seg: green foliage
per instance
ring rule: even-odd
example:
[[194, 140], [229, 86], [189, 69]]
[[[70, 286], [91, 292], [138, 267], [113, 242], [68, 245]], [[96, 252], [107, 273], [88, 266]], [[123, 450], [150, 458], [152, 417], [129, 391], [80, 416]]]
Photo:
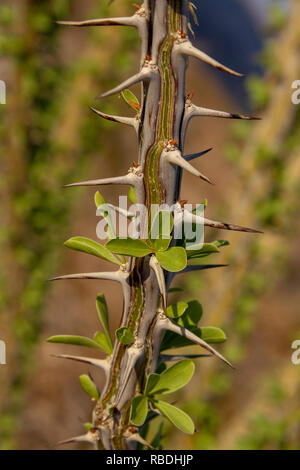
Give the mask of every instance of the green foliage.
[[135, 425], [138, 426], [142, 426], [144, 423], [147, 417], [148, 409], [148, 401], [147, 397], [143, 396], [137, 396], [132, 400], [131, 409], [130, 421]]
[[225, 334], [220, 328], [216, 327], [201, 327], [199, 332], [198, 336], [208, 343], [212, 343], [216, 344], [218, 343], [222, 343], [226, 341], [226, 336]]
[[162, 268], [168, 271], [173, 272], [178, 272], [183, 270], [187, 265], [187, 257], [185, 249], [181, 247], [172, 247], [165, 251], [160, 251], [156, 253], [156, 257]]
[[[105, 348], [104, 348], [109, 355], [112, 353], [113, 347], [113, 346], [109, 330], [109, 323], [108, 310], [106, 300], [104, 294], [98, 294], [97, 298], [96, 299], [96, 306], [99, 318], [102, 325], [105, 331], [105, 335], [103, 332], [100, 336], [105, 336], [105, 339], [101, 341], [104, 345], [105, 343]], [[99, 333], [98, 331], [97, 338], [95, 336], [94, 338], [100, 345], [99, 340]]]
[[98, 400], [99, 398], [99, 392], [94, 382], [89, 375], [85, 374], [79, 376], [81, 386], [84, 391], [94, 400]]
[[109, 335], [109, 323], [108, 310], [106, 300], [104, 294], [98, 294], [96, 300], [96, 306], [98, 313], [99, 318], [102, 325], [106, 333]]
[[173, 304], [167, 307], [166, 314], [168, 317], [173, 318], [178, 318], [183, 315], [187, 308], [188, 308], [188, 304], [184, 302], [180, 301], [175, 304]]
[[138, 112], [140, 110], [141, 106], [138, 99], [131, 90], [127, 89], [123, 91], [120, 94], [125, 102], [133, 109]]
[[191, 418], [184, 412], [178, 408], [166, 402], [159, 400], [155, 400], [153, 403], [154, 407], [164, 416], [175, 426], [184, 433], [189, 434], [194, 434], [195, 429], [194, 424]]
[[162, 395], [172, 393], [184, 387], [191, 379], [194, 373], [195, 366], [192, 360], [185, 359], [173, 365], [159, 374], [155, 373], [149, 375], [146, 383], [144, 395], [136, 396], [132, 401], [130, 419], [133, 424], [140, 426], [145, 422], [148, 412], [148, 402], [150, 401], [153, 407], [157, 410], [178, 428], [182, 431], [188, 434], [193, 434], [194, 430], [194, 425], [190, 417], [185, 413], [179, 409], [161, 400], [157, 400], [156, 395]]
[[143, 257], [152, 252], [151, 248], [148, 245], [145, 241], [138, 239], [127, 238], [125, 239], [117, 238], [109, 241], [106, 245], [107, 249], [111, 250], [114, 253], [120, 254], [126, 256]]
[[186, 385], [191, 379], [194, 373], [195, 366], [193, 362], [189, 359], [185, 359], [175, 364], [160, 374], [150, 374], [147, 383], [145, 392], [147, 395], [164, 394], [172, 393], [180, 389]]
[[162, 268], [171, 272], [177, 272], [183, 270], [187, 264], [187, 257], [185, 249], [181, 247], [174, 247], [168, 248], [170, 240], [162, 240], [164, 239], [155, 240], [155, 246], [153, 246], [154, 241], [128, 238], [123, 239], [119, 238], [116, 238], [106, 243], [107, 250], [120, 255], [138, 257], [143, 257], [155, 252], [155, 254], [157, 259]]
[[217, 253], [220, 251], [218, 247], [215, 243], [204, 243], [202, 248], [197, 250], [187, 250], [187, 258], [189, 259], [193, 259], [206, 257], [210, 255], [210, 254]]
[[129, 190], [128, 196], [129, 200], [133, 205], [136, 204], [136, 200], [135, 191], [133, 187], [131, 186]]
[[74, 250], [86, 253], [100, 258], [120, 266], [122, 264], [111, 252], [107, 247], [100, 244], [88, 238], [84, 237], [74, 237], [67, 240], [64, 244], [65, 246]]
[[134, 341], [134, 337], [131, 331], [126, 327], [120, 327], [122, 328], [117, 329], [115, 333], [118, 341], [125, 345], [129, 345], [133, 343]]
[[48, 337], [47, 342], [54, 343], [66, 344], [71, 345], [82, 346], [95, 349], [102, 349], [98, 342], [87, 337], [85, 337], [74, 335], [55, 335], [57, 336]]
[[113, 347], [112, 342], [110, 336], [101, 331], [97, 331], [94, 335], [94, 341], [99, 345], [101, 349], [107, 353], [109, 355], [111, 355], [113, 351]]
[[105, 204], [105, 200], [104, 198], [98, 190], [95, 194], [94, 199], [96, 207], [97, 208], [104, 204]]

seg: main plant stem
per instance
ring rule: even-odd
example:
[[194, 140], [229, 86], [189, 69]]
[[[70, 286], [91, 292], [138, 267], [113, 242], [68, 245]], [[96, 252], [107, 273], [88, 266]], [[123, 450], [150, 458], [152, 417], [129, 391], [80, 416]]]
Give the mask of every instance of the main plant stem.
[[[186, 4], [179, 0], [150, 0], [144, 3], [145, 14], [148, 19], [148, 40], [146, 57], [142, 58], [142, 70], [146, 67], [150, 69], [153, 76], [151, 80], [143, 85], [143, 106], [141, 110], [141, 123], [139, 131], [139, 173], [143, 175], [144, 191], [137, 192], [137, 203], [144, 204], [150, 215], [152, 204], [175, 204], [178, 191], [179, 168], [161, 158], [163, 150], [170, 144], [181, 147], [180, 134], [185, 99], [184, 94], [185, 70], [186, 60], [182, 58], [176, 69], [173, 68], [172, 53], [175, 38], [186, 36]], [[134, 258], [128, 269], [128, 286], [129, 302], [125, 303], [121, 325], [129, 328], [135, 336], [135, 343], [129, 346], [116, 342], [106, 384], [100, 399], [95, 408], [94, 417], [94, 426], [100, 430], [102, 444], [107, 449], [126, 449], [128, 445], [128, 437], [136, 431], [130, 426], [129, 419], [131, 401], [137, 392], [142, 392], [149, 371], [155, 370], [159, 347], [159, 337], [152, 334], [160, 314], [161, 298], [155, 274], [149, 267], [150, 257], [140, 259]], [[146, 219], [140, 224], [146, 228]], [[142, 217], [147, 218], [146, 211]]]

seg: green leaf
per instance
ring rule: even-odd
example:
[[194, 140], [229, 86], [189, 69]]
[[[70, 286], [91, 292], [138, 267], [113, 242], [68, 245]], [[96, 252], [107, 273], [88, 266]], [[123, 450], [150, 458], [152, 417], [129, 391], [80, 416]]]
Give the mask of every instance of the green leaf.
[[57, 343], [73, 345], [87, 347], [97, 349], [102, 349], [97, 342], [89, 338], [80, 336], [72, 335], [56, 335], [58, 336], [53, 336], [47, 339], [47, 342], [53, 343]]
[[97, 295], [96, 302], [96, 306], [98, 313], [99, 318], [102, 325], [106, 333], [110, 336], [109, 327], [109, 323], [108, 310], [106, 300], [104, 294], [101, 293]]
[[202, 248], [197, 250], [188, 250], [186, 251], [187, 255], [187, 258], [190, 259], [200, 258], [208, 256], [213, 253], [216, 253], [220, 251], [217, 246], [213, 243], [204, 243]]
[[143, 257], [149, 254], [153, 251], [147, 244], [146, 242], [139, 239], [133, 239], [129, 238], [123, 239], [117, 238], [109, 241], [106, 245], [108, 249], [115, 253], [127, 256], [139, 257]]
[[156, 409], [160, 411], [167, 419], [179, 429], [183, 432], [187, 434], [193, 434], [195, 430], [193, 421], [188, 415], [178, 408], [168, 403], [163, 401], [155, 400], [153, 403]]
[[183, 315], [179, 318], [177, 322], [178, 324], [187, 328], [190, 326], [197, 326], [199, 322], [202, 317], [203, 313], [202, 305], [196, 300], [193, 300], [188, 302], [188, 307], [185, 311]]
[[169, 291], [167, 292], [172, 293], [178, 292], [182, 292], [185, 290], [181, 287], [172, 287], [174, 288], [169, 288]]
[[131, 407], [130, 421], [136, 426], [142, 426], [144, 423], [146, 419], [148, 411], [148, 401], [147, 397], [143, 396], [137, 396], [132, 400]]
[[123, 99], [130, 107], [136, 111], [139, 111], [141, 107], [138, 99], [128, 88], [120, 93]]
[[94, 340], [101, 348], [103, 350], [109, 355], [111, 355], [113, 351], [113, 347], [112, 342], [110, 336], [105, 333], [101, 331], [97, 331], [94, 336]]
[[99, 191], [98, 190], [95, 194], [94, 198], [96, 207], [98, 210], [98, 206], [99, 207], [103, 204], [105, 204], [105, 200], [102, 195], [101, 195]]
[[230, 245], [230, 242], [226, 240], [217, 240], [213, 242], [212, 242], [217, 248], [221, 248], [221, 247]]
[[204, 209], [206, 209], [208, 204], [208, 200], [206, 197], [202, 202], [201, 204], [203, 205]]
[[165, 394], [172, 393], [180, 389], [186, 385], [191, 379], [194, 374], [195, 366], [192, 360], [188, 359], [184, 359], [170, 367], [161, 374], [158, 380], [151, 390], [151, 394]]
[[93, 424], [89, 422], [86, 422], [85, 424], [84, 422], [84, 426], [87, 432], [88, 432], [93, 428]]
[[172, 214], [168, 211], [159, 211], [155, 216], [151, 229], [149, 236], [151, 245], [155, 251], [163, 251], [167, 250], [170, 244], [171, 240], [170, 234], [173, 229], [173, 223], [174, 225]]
[[111, 262], [120, 266], [122, 263], [104, 246], [88, 238], [84, 237], [74, 237], [67, 240], [64, 244], [65, 246], [74, 250], [87, 253], [96, 256], [100, 258]]
[[133, 205], [136, 204], [136, 199], [134, 187], [131, 186], [129, 190], [128, 196], [129, 200]]
[[156, 373], [151, 373], [148, 377], [145, 389], [145, 395], [149, 395], [156, 384], [159, 380], [160, 379], [160, 375]]
[[225, 333], [219, 328], [215, 327], [201, 327], [200, 330], [200, 337], [205, 341], [208, 343], [220, 343], [225, 342], [227, 338], [226, 337]]
[[97, 388], [95, 384], [89, 375], [85, 374], [84, 374], [79, 377], [80, 381], [80, 383], [83, 389], [92, 399], [97, 400], [99, 399], [99, 393]]
[[134, 336], [130, 330], [126, 327], [122, 327], [117, 330], [116, 331], [116, 337], [118, 341], [126, 345], [132, 344], [134, 341]]
[[163, 268], [168, 271], [173, 272], [178, 272], [182, 270], [186, 267], [187, 263], [187, 258], [185, 249], [181, 247], [170, 247], [167, 251], [161, 252], [157, 252], [156, 255], [158, 261]]
[[168, 317], [174, 318], [178, 318], [183, 315], [183, 314], [186, 310], [188, 308], [188, 304], [184, 302], [180, 301], [167, 307], [166, 313]]

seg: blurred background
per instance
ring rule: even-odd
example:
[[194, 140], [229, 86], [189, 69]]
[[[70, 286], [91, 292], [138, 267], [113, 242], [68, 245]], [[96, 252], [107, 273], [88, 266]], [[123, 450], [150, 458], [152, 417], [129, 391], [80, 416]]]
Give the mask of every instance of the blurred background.
[[[12, 1], [0, 0], [0, 79], [7, 83], [7, 105], [0, 105], [0, 191], [1, 199], [0, 238], [1, 260], [0, 285], [0, 337], [7, 345], [7, 365], [0, 365], [0, 449], [50, 449], [60, 440], [83, 432], [83, 423], [89, 420], [93, 405], [81, 389], [77, 376], [90, 370], [87, 366], [50, 357], [54, 353], [75, 352], [73, 347], [46, 344], [45, 339], [54, 334], [75, 334], [91, 336], [98, 327], [95, 298], [99, 291], [104, 291], [108, 302], [112, 330], [118, 327], [122, 302], [119, 288], [105, 282], [81, 281], [50, 284], [45, 280], [57, 274], [108, 269], [106, 263], [63, 248], [63, 240], [76, 235], [96, 238], [94, 190], [61, 189], [63, 184], [84, 179], [122, 175], [137, 155], [136, 138], [132, 130], [101, 119], [89, 111], [89, 104], [115, 114], [128, 114], [128, 108], [116, 96], [95, 104], [94, 97], [136, 71], [139, 63], [138, 35], [129, 28], [68, 29], [54, 24], [57, 19], [85, 19], [134, 13], [130, 0], [115, 0], [110, 6], [107, 0], [32, 0]], [[194, 203], [208, 198], [207, 217], [262, 229], [265, 235], [207, 231], [206, 240], [225, 239], [231, 242], [212, 261], [229, 264], [226, 268], [177, 278], [176, 286], [184, 287], [185, 292], [171, 294], [170, 301], [198, 299], [204, 308], [203, 323], [224, 328], [229, 340], [218, 348], [237, 368], [232, 370], [211, 358], [199, 361], [192, 382], [174, 399], [194, 418], [198, 432], [193, 436], [183, 435], [164, 422], [163, 441], [165, 449], [300, 449], [300, 367], [291, 363], [292, 342], [300, 337], [299, 307], [300, 257], [299, 245], [300, 107], [291, 103], [292, 82], [300, 78], [300, 0], [195, 0], [199, 27], [192, 22], [195, 43], [227, 65], [248, 75], [242, 79], [227, 76], [191, 59], [187, 79], [187, 92], [195, 91], [194, 102], [198, 105], [235, 112], [250, 112], [264, 119], [258, 122], [235, 122], [203, 118], [192, 121], [187, 135], [186, 154], [211, 147], [215, 149], [195, 165], [216, 182], [212, 188], [184, 174], [182, 198]], [[103, 188], [105, 199], [115, 203], [123, 188]], [[101, 387], [103, 375], [91, 370]]]

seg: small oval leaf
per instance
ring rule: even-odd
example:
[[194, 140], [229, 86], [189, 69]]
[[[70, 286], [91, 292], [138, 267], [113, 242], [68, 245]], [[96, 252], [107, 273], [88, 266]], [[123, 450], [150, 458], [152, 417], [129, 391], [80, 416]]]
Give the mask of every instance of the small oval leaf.
[[97, 400], [99, 399], [99, 392], [95, 384], [89, 375], [85, 374], [84, 374], [79, 377], [80, 381], [80, 383], [83, 389], [92, 399]]
[[175, 319], [181, 317], [184, 313], [188, 307], [188, 304], [184, 302], [180, 301], [167, 307], [166, 313], [168, 317], [175, 318]]
[[131, 203], [131, 204], [135, 205], [136, 203], [136, 199], [134, 187], [131, 186], [129, 190], [128, 197], [128, 198]]
[[202, 339], [208, 343], [220, 343], [225, 342], [227, 338], [226, 337], [225, 333], [220, 328], [216, 327], [201, 327], [200, 329], [199, 327], [200, 332], [200, 336], [201, 338]]
[[153, 403], [155, 408], [156, 408], [173, 424], [179, 429], [183, 432], [187, 434], [194, 434], [195, 429], [194, 424], [192, 420], [188, 415], [178, 408], [166, 402], [162, 401], [155, 400]]
[[58, 336], [53, 336], [47, 339], [47, 342], [53, 343], [57, 343], [73, 345], [87, 347], [97, 349], [102, 349], [97, 342], [87, 337], [85, 337], [74, 335], [56, 335]]
[[97, 295], [96, 302], [96, 306], [99, 318], [102, 325], [106, 333], [109, 335], [109, 321], [108, 310], [106, 300], [104, 294], [101, 293]]
[[103, 204], [105, 204], [105, 200], [104, 198], [98, 190], [95, 194], [94, 198], [95, 202], [96, 208], [100, 207]]
[[143, 396], [137, 396], [132, 400], [131, 407], [130, 421], [135, 425], [138, 426], [142, 426], [144, 423], [146, 419], [148, 412], [148, 401], [147, 397]]
[[217, 253], [220, 251], [217, 245], [213, 243], [204, 243], [201, 249], [193, 250], [187, 250], [187, 258], [190, 259], [194, 259], [206, 257], [210, 255], [210, 254]]
[[111, 355], [113, 351], [113, 347], [111, 339], [107, 334], [101, 331], [97, 331], [94, 336], [94, 340], [101, 348], [104, 351], [109, 355]]
[[74, 237], [67, 240], [64, 244], [65, 246], [71, 249], [93, 255], [98, 257], [104, 260], [111, 262], [120, 266], [122, 263], [111, 253], [107, 247], [100, 244], [88, 238], [84, 237]]
[[151, 373], [148, 377], [145, 389], [145, 395], [149, 395], [156, 384], [159, 380], [160, 379], [160, 375], [156, 373]]
[[116, 331], [116, 337], [118, 341], [126, 345], [132, 344], [134, 341], [134, 336], [130, 330], [126, 327], [122, 327], [117, 330]]
[[188, 328], [191, 326], [197, 326], [199, 322], [202, 317], [203, 311], [202, 306], [197, 300], [193, 300], [188, 302], [188, 307], [182, 316], [178, 319], [177, 323], [184, 327]]
[[130, 107], [136, 111], [139, 111], [141, 108], [141, 106], [138, 99], [131, 90], [127, 89], [125, 89], [120, 93], [123, 99]]
[[180, 389], [186, 385], [191, 379], [194, 373], [195, 366], [192, 360], [188, 359], [184, 359], [165, 370], [160, 376], [158, 380], [151, 390], [151, 394], [163, 394], [172, 393]]
[[167, 250], [163, 252], [157, 252], [156, 255], [157, 259], [162, 267], [166, 270], [172, 272], [177, 272], [181, 271], [186, 267], [187, 263], [187, 257], [185, 249], [182, 247], [172, 247]]
[[129, 238], [123, 239], [117, 238], [109, 241], [106, 245], [107, 248], [113, 252], [119, 254], [126, 256], [140, 257], [144, 257], [152, 252], [151, 248], [148, 246], [146, 242], [139, 239], [135, 239]]

